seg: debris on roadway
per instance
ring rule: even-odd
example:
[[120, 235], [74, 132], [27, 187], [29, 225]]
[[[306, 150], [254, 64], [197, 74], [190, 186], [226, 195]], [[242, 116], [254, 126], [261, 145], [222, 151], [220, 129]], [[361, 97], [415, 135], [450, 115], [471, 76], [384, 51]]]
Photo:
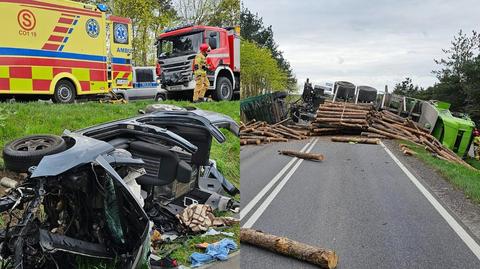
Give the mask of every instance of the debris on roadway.
[[363, 103], [357, 104], [326, 101], [318, 109], [316, 118], [311, 127], [315, 132], [319, 136], [324, 128], [331, 132], [335, 132], [339, 134], [362, 135], [367, 137], [373, 138], [375, 134], [382, 136], [377, 138], [406, 140], [423, 147], [439, 158], [443, 159], [450, 162], [459, 164], [474, 169], [460, 157], [451, 150], [446, 147], [426, 130], [410, 119], [403, 118], [387, 110], [377, 111], [372, 104], [365, 104]]
[[252, 229], [246, 228], [241, 228], [240, 235], [240, 242], [259, 247], [277, 253], [310, 263], [316, 265], [322, 268], [332, 269], [337, 267], [339, 257], [337, 255], [334, 251], [328, 249], [312, 246], [283, 237], [276, 236]]
[[278, 150], [279, 154], [288, 156], [293, 157], [301, 158], [304, 159], [318, 161], [322, 161], [325, 159], [324, 155], [315, 153], [307, 153], [289, 150]]
[[339, 142], [352, 143], [371, 144], [378, 144], [380, 143], [380, 139], [376, 138], [366, 138], [348, 137], [332, 137], [331, 140], [333, 142]]
[[259, 121], [253, 120], [245, 124], [243, 122], [240, 126], [240, 141], [241, 145], [253, 144], [258, 145], [263, 143], [280, 142], [287, 142], [291, 139], [296, 140], [302, 140], [308, 138], [308, 132], [293, 129], [282, 125], [283, 121], [271, 125], [263, 121]]

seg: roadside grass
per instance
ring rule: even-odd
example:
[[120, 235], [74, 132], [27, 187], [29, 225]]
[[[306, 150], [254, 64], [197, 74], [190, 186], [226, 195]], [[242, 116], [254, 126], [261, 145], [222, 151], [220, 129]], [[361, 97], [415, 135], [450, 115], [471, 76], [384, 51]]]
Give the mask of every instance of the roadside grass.
[[480, 170], [480, 161], [473, 158], [469, 158], [465, 161], [468, 163], [472, 166], [479, 170]]
[[[137, 116], [138, 110], [143, 109], [154, 101], [138, 101], [127, 104], [103, 104], [92, 102], [62, 105], [38, 102], [24, 103], [0, 103], [0, 150], [2, 150], [5, 144], [14, 139], [33, 134], [55, 134], [60, 135], [67, 129], [72, 131], [101, 123]], [[228, 131], [221, 129], [228, 139], [223, 145], [213, 140], [210, 159], [216, 160], [218, 169], [236, 186], [240, 188], [240, 148], [239, 139]], [[183, 106], [193, 106], [201, 109], [214, 111], [228, 115], [238, 122], [240, 121], [240, 101], [224, 102], [213, 102], [194, 104], [187, 102], [166, 101], [162, 103]], [[205, 237], [193, 236], [186, 242], [185, 246], [173, 252], [171, 256], [177, 258], [181, 264], [188, 264], [188, 258], [193, 252], [202, 250], [195, 248], [195, 244], [203, 242], [211, 243], [220, 240], [223, 236], [211, 236]], [[94, 260], [89, 259], [79, 261], [79, 267], [84, 268], [112, 268], [101, 260], [97, 264]], [[235, 233], [235, 239], [239, 244], [239, 224], [224, 230]], [[4, 170], [3, 158], [0, 158], [0, 170]], [[234, 197], [238, 200], [241, 196]]]
[[[423, 148], [408, 141], [403, 141], [402, 143], [406, 144], [417, 153], [416, 157], [439, 172], [443, 176], [456, 187], [463, 191], [467, 197], [480, 204], [480, 170], [473, 170], [458, 164], [453, 164], [443, 160], [434, 157]], [[480, 168], [480, 164], [478, 162], [474, 163], [475, 159], [468, 162], [478, 169]]]

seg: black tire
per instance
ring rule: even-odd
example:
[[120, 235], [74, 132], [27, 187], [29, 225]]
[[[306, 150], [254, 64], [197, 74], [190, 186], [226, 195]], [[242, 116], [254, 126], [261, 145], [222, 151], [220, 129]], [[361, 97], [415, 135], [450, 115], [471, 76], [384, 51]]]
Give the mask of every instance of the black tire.
[[54, 91], [53, 101], [56, 103], [72, 103], [75, 101], [76, 95], [76, 89], [72, 82], [71, 82], [67, 80], [63, 79], [59, 81], [55, 87], [55, 93]]
[[165, 94], [157, 94], [155, 98], [155, 101], [158, 102], [166, 101], [167, 99]]
[[214, 99], [217, 101], [229, 101], [232, 99], [233, 95], [233, 88], [232, 83], [228, 78], [224, 77], [219, 77], [217, 80], [216, 87], [214, 95]]
[[6, 144], [3, 150], [3, 157], [6, 168], [11, 171], [22, 173], [27, 172], [30, 167], [37, 166], [44, 156], [52, 155], [64, 151], [67, 147], [66, 143], [63, 138], [53, 135], [35, 135], [18, 139]]

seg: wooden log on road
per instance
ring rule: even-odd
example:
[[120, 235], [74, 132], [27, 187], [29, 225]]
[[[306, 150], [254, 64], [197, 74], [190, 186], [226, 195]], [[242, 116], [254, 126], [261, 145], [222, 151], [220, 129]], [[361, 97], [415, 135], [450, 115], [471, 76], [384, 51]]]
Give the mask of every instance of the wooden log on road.
[[307, 153], [289, 150], [278, 150], [279, 154], [285, 155], [287, 156], [296, 157], [309, 160], [323, 161], [325, 159], [324, 155], [320, 154], [311, 153]]
[[374, 133], [366, 132], [361, 132], [361, 135], [364, 136], [365, 136], [369, 138], [376, 138], [385, 139], [389, 139], [389, 137], [386, 137], [386, 136]]
[[317, 118], [316, 117], [315, 122], [319, 122], [338, 123], [342, 122], [346, 123], [359, 124], [364, 124], [366, 125], [367, 123], [365, 119], [356, 119], [342, 118], [344, 119], [336, 118]]
[[257, 139], [262, 141], [267, 139], [266, 138], [265, 136], [240, 136], [240, 139]]
[[241, 228], [240, 235], [240, 242], [256, 246], [277, 253], [310, 263], [326, 269], [333, 269], [337, 267], [339, 257], [334, 251], [327, 249], [309, 245], [286, 238], [264, 233], [253, 229]]
[[319, 133], [330, 132], [339, 132], [343, 129], [339, 128], [317, 128], [313, 129], [313, 132]]
[[407, 140], [409, 140], [408, 139], [404, 137], [399, 135], [393, 134], [392, 133], [377, 129], [377, 128], [372, 127], [368, 127], [368, 131], [380, 134], [394, 139]]
[[335, 118], [342, 119], [340, 118], [347, 119], [345, 118], [352, 119], [365, 119], [368, 117], [365, 115], [360, 114], [348, 115], [336, 114], [322, 113], [318, 113], [317, 116], [319, 118]]
[[333, 137], [332, 136], [331, 141], [336, 142], [344, 142], [348, 143], [349, 142], [353, 142], [365, 144], [378, 144], [380, 143], [380, 139], [376, 138], [366, 138], [348, 137]]
[[261, 140], [257, 139], [241, 139], [240, 142], [241, 145], [254, 144], [258, 145], [261, 144]]
[[270, 137], [267, 139], [271, 142], [288, 142], [288, 140], [289, 139], [285, 138]]

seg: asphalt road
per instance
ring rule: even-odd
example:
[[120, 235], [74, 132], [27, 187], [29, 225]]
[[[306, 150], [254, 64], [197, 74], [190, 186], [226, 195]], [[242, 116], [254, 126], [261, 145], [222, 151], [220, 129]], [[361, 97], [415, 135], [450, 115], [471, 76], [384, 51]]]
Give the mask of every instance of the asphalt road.
[[[254, 222], [252, 228], [283, 236], [309, 244], [325, 247], [335, 250], [340, 258], [338, 268], [370, 269], [377, 268], [480, 268], [480, 261], [380, 145], [370, 145], [335, 143], [320, 139], [311, 150], [312, 153], [323, 153], [327, 159], [323, 162], [303, 161], [278, 194]], [[263, 189], [292, 158], [276, 154], [279, 149], [287, 149], [300, 150], [309, 141], [298, 141], [286, 143], [276, 143], [267, 145], [242, 147], [241, 152], [241, 200], [243, 208]], [[277, 268], [319, 268], [309, 264], [274, 254], [252, 246], [242, 245], [241, 268]], [[272, 187], [248, 214], [242, 217], [242, 225], [263, 209], [261, 205], [275, 187]]]

